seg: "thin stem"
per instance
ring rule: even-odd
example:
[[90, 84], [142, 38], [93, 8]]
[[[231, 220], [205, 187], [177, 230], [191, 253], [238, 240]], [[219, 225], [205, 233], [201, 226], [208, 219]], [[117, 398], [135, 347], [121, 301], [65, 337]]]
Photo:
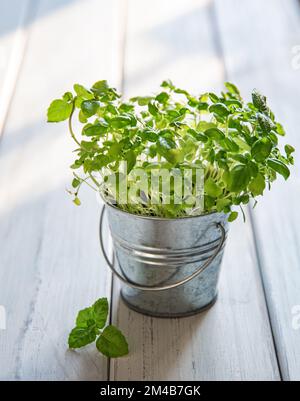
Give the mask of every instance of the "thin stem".
[[68, 121], [69, 129], [71, 135], [73, 139], [76, 143], [79, 147], [80, 146], [80, 142], [77, 139], [74, 133], [72, 126], [72, 117], [75, 109], [75, 105], [73, 101], [73, 103], [72, 110]]
[[93, 177], [91, 173], [89, 173], [89, 175], [91, 179], [95, 184], [97, 187], [100, 187], [100, 183]]

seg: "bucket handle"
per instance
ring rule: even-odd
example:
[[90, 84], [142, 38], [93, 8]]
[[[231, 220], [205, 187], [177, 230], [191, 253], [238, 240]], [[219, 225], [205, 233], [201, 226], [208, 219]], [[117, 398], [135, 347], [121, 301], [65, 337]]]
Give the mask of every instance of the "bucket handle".
[[215, 251], [206, 261], [206, 262], [193, 273], [185, 278], [177, 282], [162, 286], [145, 286], [130, 282], [122, 275], [116, 270], [113, 264], [109, 259], [104, 246], [103, 237], [103, 222], [105, 211], [105, 205], [103, 205], [101, 212], [100, 220], [99, 235], [101, 249], [106, 262], [113, 274], [118, 277], [118, 279], [128, 286], [135, 289], [146, 291], [160, 291], [172, 289], [180, 286], [188, 282], [193, 279], [205, 270], [213, 261], [219, 253], [223, 246], [226, 238], [226, 231], [221, 223], [216, 223], [217, 228], [221, 231], [221, 238], [220, 242]]

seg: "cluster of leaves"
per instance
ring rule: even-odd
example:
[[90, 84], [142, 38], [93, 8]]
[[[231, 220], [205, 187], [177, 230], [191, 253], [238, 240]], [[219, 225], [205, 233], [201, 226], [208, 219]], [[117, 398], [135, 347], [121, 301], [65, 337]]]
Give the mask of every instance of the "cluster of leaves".
[[112, 325], [109, 325], [104, 328], [108, 315], [108, 302], [106, 298], [99, 298], [92, 306], [79, 311], [76, 321], [76, 327], [71, 332], [69, 336], [68, 342], [70, 349], [80, 348], [96, 341], [96, 346], [99, 352], [108, 357], [120, 357], [128, 354], [128, 345], [126, 339], [119, 329]]
[[[225, 83], [226, 90], [219, 95], [209, 93], [193, 96], [185, 90], [175, 87], [171, 81], [164, 81], [161, 85], [161, 91], [156, 95], [135, 97], [126, 102], [122, 101], [120, 95], [104, 81], [98, 81], [89, 89], [77, 84], [74, 85], [75, 95], [67, 91], [63, 97], [52, 102], [48, 110], [48, 122], [56, 122], [68, 119], [70, 132], [77, 145], [77, 157], [71, 168], [74, 169], [73, 191], [75, 204], [79, 204], [78, 191], [83, 182], [97, 189], [101, 188], [104, 195], [109, 195], [109, 188], [105, 186], [105, 180], [98, 180], [99, 173], [117, 173], [120, 180], [124, 177], [119, 174], [121, 162], [127, 161], [128, 175], [133, 168], [138, 167], [148, 171], [155, 168], [178, 169], [182, 171], [188, 167], [204, 169], [204, 212], [216, 211], [230, 213], [229, 220], [234, 220], [239, 214], [231, 209], [236, 205], [248, 204], [249, 200], [263, 194], [266, 186], [270, 187], [278, 174], [287, 179], [290, 173], [288, 166], [292, 164], [294, 148], [286, 144], [282, 153], [278, 146], [278, 137], [285, 135], [282, 125], [276, 121], [274, 115], [266, 103], [266, 98], [254, 89], [251, 103], [244, 102], [237, 87], [231, 83]], [[170, 204], [152, 205], [148, 198], [137, 205], [121, 204], [115, 199], [117, 206], [132, 213], [165, 217], [181, 217], [193, 213], [193, 206], [184, 203], [177, 205], [171, 197]], [[72, 127], [72, 115], [77, 108], [79, 112], [78, 117], [83, 126], [80, 139], [75, 136]], [[129, 180], [129, 187], [133, 183]]]

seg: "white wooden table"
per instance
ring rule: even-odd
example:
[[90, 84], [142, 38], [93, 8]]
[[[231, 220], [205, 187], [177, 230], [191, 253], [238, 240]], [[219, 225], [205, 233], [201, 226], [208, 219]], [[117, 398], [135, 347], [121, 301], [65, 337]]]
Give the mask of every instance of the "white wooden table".
[[[8, 328], [0, 331], [0, 379], [21, 380], [300, 380], [300, 304], [300, 220], [299, 207], [300, 191], [297, 162], [288, 184], [279, 179], [271, 194], [267, 194], [254, 211], [249, 209], [246, 224], [241, 221], [232, 224], [221, 275], [218, 302], [210, 311], [190, 318], [167, 320], [145, 317], [127, 309], [119, 299], [119, 286], [107, 271], [98, 243], [99, 206], [93, 194], [86, 190], [81, 208], [74, 207], [65, 191], [71, 176], [72, 144], [63, 125], [46, 125], [45, 112], [50, 100], [59, 96], [75, 82], [90, 84], [99, 79], [107, 79], [127, 96], [155, 91], [162, 80], [168, 78], [194, 92], [220, 89], [224, 80], [234, 81], [246, 96], [255, 85], [267, 95], [279, 119], [284, 122], [288, 132], [287, 141], [300, 149], [299, 122], [300, 71], [292, 60], [294, 46], [300, 45], [300, 3], [296, 0], [109, 0], [2, 0], [0, 4], [0, 128], [2, 135], [0, 146], [0, 304], [6, 308]], [[101, 295], [112, 299], [111, 320], [125, 332], [129, 341], [130, 353], [128, 357], [109, 361], [99, 355], [92, 346], [77, 352], [67, 350], [67, 336], [78, 310], [88, 305]]]

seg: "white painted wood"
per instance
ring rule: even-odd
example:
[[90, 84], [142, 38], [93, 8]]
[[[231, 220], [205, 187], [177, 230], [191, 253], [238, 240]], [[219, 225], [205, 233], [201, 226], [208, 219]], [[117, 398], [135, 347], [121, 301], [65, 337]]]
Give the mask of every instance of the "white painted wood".
[[0, 302], [7, 310], [7, 331], [0, 331], [0, 379], [61, 380], [107, 380], [107, 360], [98, 353], [93, 346], [76, 352], [67, 351], [67, 337], [79, 309], [87, 306], [101, 296], [110, 296], [110, 278], [99, 249], [98, 234], [99, 206], [93, 193], [87, 190], [82, 192], [82, 206], [76, 208], [64, 189], [70, 185], [71, 173], [68, 166], [72, 163], [74, 145], [68, 135], [67, 124], [46, 124], [46, 109], [51, 100], [62, 95], [75, 82], [90, 84], [99, 79], [107, 78], [116, 85], [118, 79], [116, 75], [120, 43], [118, 39], [119, 13], [118, 1], [92, 0], [81, 1], [41, 0], [38, 5], [36, 18], [31, 22], [29, 43], [0, 148]]
[[[277, 117], [285, 125], [287, 132], [286, 140], [298, 149], [300, 145], [299, 132], [299, 103], [300, 83], [299, 54], [300, 34], [300, 14], [299, 2], [295, 0], [269, 0], [263, 1], [255, 0], [243, 1], [233, 0], [225, 1], [217, 0], [215, 4], [221, 42], [229, 78], [242, 88], [243, 94], [248, 92], [256, 85], [270, 100], [270, 104]], [[253, 219], [263, 278], [282, 375], [285, 380], [300, 380], [300, 330], [297, 324], [297, 305], [300, 305], [300, 264], [299, 249], [300, 237], [298, 228], [300, 224], [299, 203], [300, 194], [299, 177], [299, 158], [296, 154], [296, 163], [288, 183], [280, 178], [270, 193], [266, 193], [253, 213]]]
[[26, 42], [29, 30], [29, 23], [34, 11], [34, 4], [29, 0], [12, 0], [8, 1], [0, 1], [0, 16], [1, 20], [0, 29], [0, 137], [1, 135], [13, 93], [26, 46]]
[[[249, 218], [246, 224], [241, 221], [232, 224], [221, 275], [218, 301], [212, 309], [197, 316], [180, 319], [160, 319], [143, 316], [127, 309], [119, 298], [118, 294], [119, 284], [114, 280], [113, 320], [126, 334], [130, 344], [130, 356], [111, 361], [111, 380], [279, 380], [279, 376], [272, 338], [257, 262]], [[208, 0], [196, 1], [192, 0], [182, 1], [163, 2], [156, 0], [150, 2], [133, 0], [129, 4], [129, 13], [125, 70], [125, 83], [126, 95], [156, 91], [160, 80], [170, 78], [179, 85], [186, 86], [196, 92], [218, 87], [224, 79], [223, 61], [219, 52], [213, 17], [212, 2]]]

